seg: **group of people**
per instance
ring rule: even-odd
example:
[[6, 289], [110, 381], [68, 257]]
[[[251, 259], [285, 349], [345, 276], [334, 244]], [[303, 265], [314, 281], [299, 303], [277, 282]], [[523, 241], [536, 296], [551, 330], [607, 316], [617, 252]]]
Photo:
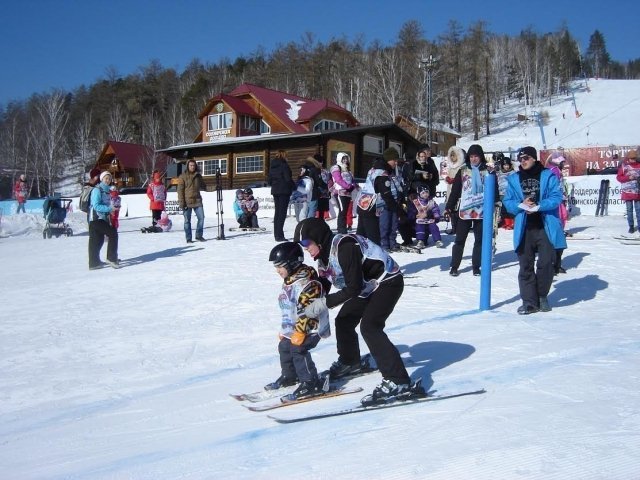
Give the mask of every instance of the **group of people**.
[[[90, 270], [96, 270], [108, 265], [114, 268], [120, 268], [120, 261], [118, 257], [118, 239], [119, 217], [121, 206], [121, 198], [117, 186], [113, 184], [113, 175], [108, 171], [101, 171], [96, 167], [89, 172], [89, 178], [85, 186], [91, 187], [87, 218], [89, 229], [88, 258]], [[166, 186], [159, 171], [154, 170], [145, 194], [149, 197], [152, 226], [142, 231], [160, 231], [165, 232], [171, 229], [172, 223], [167, 214], [165, 207], [167, 192]], [[106, 262], [102, 262], [100, 258], [100, 252], [104, 244], [105, 236], [108, 242], [107, 247]]]
[[[360, 325], [360, 332], [380, 370], [382, 382], [361, 401], [366, 404], [425, 395], [419, 381], [412, 383], [398, 351], [384, 331], [386, 322], [403, 292], [404, 282], [399, 266], [391, 256], [395, 240], [391, 233], [397, 226], [402, 190], [408, 185], [408, 202], [416, 222], [414, 232], [420, 242], [426, 236], [426, 227], [440, 218], [428, 181], [432, 180], [427, 164], [428, 154], [423, 156], [420, 168], [411, 170], [407, 178], [399, 180], [398, 151], [390, 147], [369, 171], [358, 201], [358, 230], [356, 234], [334, 233], [322, 218], [306, 218], [297, 223], [293, 240], [280, 243], [272, 249], [269, 258], [284, 281], [278, 302], [282, 311], [282, 326], [278, 348], [281, 365], [281, 376], [264, 388], [273, 389], [300, 383], [288, 397], [293, 400], [323, 394], [327, 380], [319, 375], [309, 353], [322, 337], [328, 335], [328, 309], [340, 308], [334, 321], [338, 358], [328, 371], [329, 379], [336, 379], [358, 374], [363, 368], [356, 326]], [[559, 258], [558, 253], [566, 248], [562, 209], [563, 199], [562, 183], [556, 172], [541, 165], [534, 147], [524, 147], [516, 154], [521, 168], [515, 173], [510, 158], [494, 156], [494, 164], [488, 164], [482, 147], [476, 144], [469, 147], [462, 164], [460, 151], [454, 151], [456, 163], [454, 172], [448, 171], [447, 182], [452, 186], [444, 214], [456, 219], [454, 226], [456, 237], [453, 248], [450, 274], [456, 277], [468, 233], [473, 230], [475, 237], [472, 259], [473, 273], [479, 275], [483, 214], [493, 215], [500, 210], [510, 221], [507, 225], [514, 230], [513, 242], [519, 263], [518, 281], [522, 304], [517, 311], [522, 315], [551, 310], [547, 297]], [[483, 213], [485, 179], [492, 174], [496, 174], [495, 190], [496, 208]], [[317, 263], [317, 272], [304, 264], [303, 248]], [[558, 168], [562, 158], [550, 163]]]

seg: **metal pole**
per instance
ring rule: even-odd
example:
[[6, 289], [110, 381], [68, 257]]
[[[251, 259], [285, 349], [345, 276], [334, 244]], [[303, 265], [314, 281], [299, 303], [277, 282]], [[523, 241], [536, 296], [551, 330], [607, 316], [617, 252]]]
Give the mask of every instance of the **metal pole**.
[[221, 178], [221, 172], [219, 168], [216, 171], [216, 184], [217, 206], [218, 233], [217, 240], [225, 240], [224, 225], [223, 214], [224, 216], [223, 207], [223, 194]]
[[437, 60], [430, 54], [428, 58], [422, 58], [420, 61], [420, 67], [425, 69], [426, 76], [427, 100], [427, 120], [426, 143], [431, 145], [432, 141], [432, 80], [433, 70], [437, 62]]
[[494, 223], [493, 221], [495, 198], [495, 187], [496, 177], [494, 173], [485, 175], [484, 183], [483, 224], [481, 259], [481, 276], [480, 299], [480, 311], [487, 310], [490, 308], [491, 293], [492, 252], [493, 247], [492, 243]]

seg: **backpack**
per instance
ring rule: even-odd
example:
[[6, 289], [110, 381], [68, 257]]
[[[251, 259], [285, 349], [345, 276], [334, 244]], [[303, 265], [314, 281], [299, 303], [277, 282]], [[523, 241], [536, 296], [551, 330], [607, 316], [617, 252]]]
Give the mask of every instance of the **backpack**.
[[79, 209], [83, 212], [88, 213], [90, 208], [90, 204], [91, 196], [92, 191], [95, 187], [91, 185], [83, 185], [81, 193], [79, 199]]

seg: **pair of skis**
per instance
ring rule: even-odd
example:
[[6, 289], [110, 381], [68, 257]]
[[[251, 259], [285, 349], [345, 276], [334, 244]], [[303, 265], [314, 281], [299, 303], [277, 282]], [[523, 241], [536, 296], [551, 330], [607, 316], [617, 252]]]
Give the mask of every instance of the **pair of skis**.
[[622, 235], [618, 236], [614, 236], [613, 238], [620, 241], [621, 244], [630, 245], [640, 245], [640, 236]]
[[230, 230], [228, 231], [233, 231], [252, 232], [265, 232], [267, 228], [261, 227], [256, 228], [248, 227], [233, 227], [228, 229]]
[[[344, 409], [331, 411], [315, 414], [310, 414], [291, 417], [268, 416], [275, 421], [283, 424], [294, 423], [346, 415], [388, 408], [392, 408], [409, 405], [481, 394], [485, 393], [484, 389], [451, 394], [437, 395], [432, 392], [415, 394], [408, 397], [398, 398], [393, 397], [382, 402], [375, 402]], [[280, 397], [279, 401], [260, 405], [243, 405], [249, 410], [258, 412], [267, 411], [308, 402], [345, 395], [362, 392], [363, 387], [340, 387], [329, 384], [328, 391], [315, 396], [294, 400], [290, 400], [283, 389], [245, 394], [232, 394], [231, 396], [239, 401], [260, 402], [271, 398]]]

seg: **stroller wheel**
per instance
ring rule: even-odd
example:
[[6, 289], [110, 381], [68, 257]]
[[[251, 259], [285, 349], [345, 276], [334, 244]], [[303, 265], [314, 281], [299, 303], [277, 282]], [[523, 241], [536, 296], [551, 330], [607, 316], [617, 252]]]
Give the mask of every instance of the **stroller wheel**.
[[66, 233], [66, 236], [69, 237], [73, 235], [73, 232], [71, 228], [69, 228]]

